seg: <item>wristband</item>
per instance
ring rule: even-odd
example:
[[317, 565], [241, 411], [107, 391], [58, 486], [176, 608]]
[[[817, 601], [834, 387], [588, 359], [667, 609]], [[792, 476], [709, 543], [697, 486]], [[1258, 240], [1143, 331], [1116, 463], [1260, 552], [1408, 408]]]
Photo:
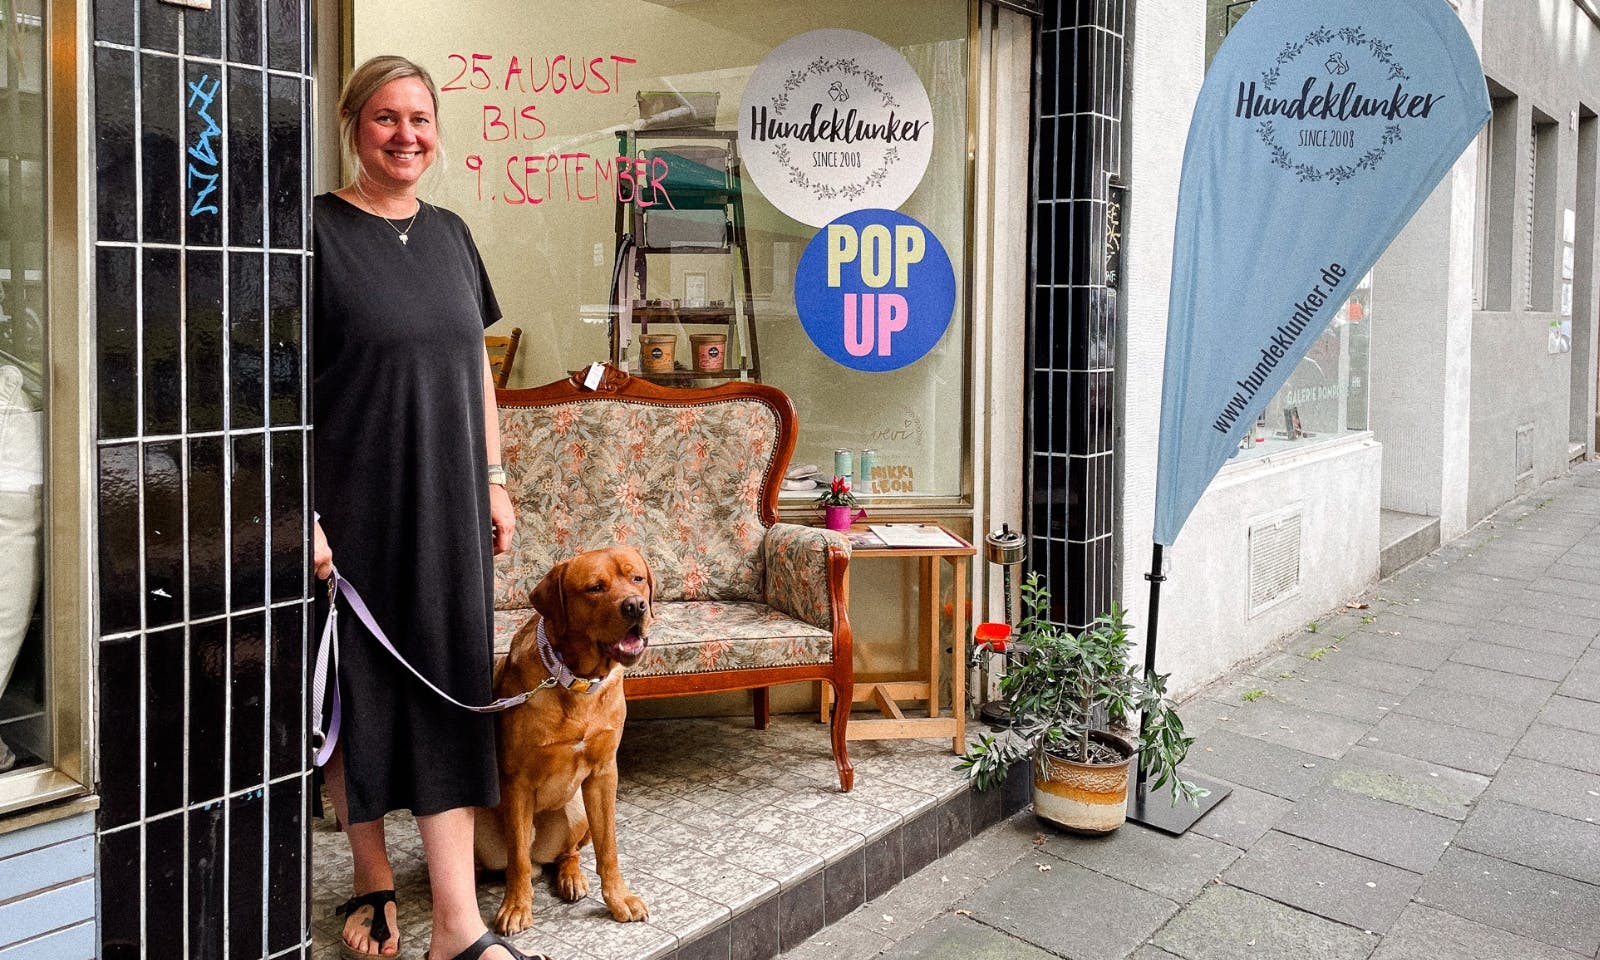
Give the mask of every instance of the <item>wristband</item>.
[[489, 485], [496, 485], [505, 486], [507, 481], [507, 477], [505, 469], [502, 464], [495, 463], [487, 465], [487, 476]]

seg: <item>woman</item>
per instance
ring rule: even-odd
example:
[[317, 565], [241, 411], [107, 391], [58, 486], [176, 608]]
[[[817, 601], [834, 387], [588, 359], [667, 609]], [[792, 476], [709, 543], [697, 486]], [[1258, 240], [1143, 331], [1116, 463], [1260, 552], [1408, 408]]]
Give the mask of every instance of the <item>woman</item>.
[[[314, 201], [315, 572], [326, 579], [334, 565], [358, 588], [397, 650], [424, 674], [464, 703], [490, 700], [492, 657], [492, 555], [508, 550], [514, 516], [499, 463], [498, 416], [481, 331], [501, 314], [469, 230], [456, 215], [419, 199], [418, 182], [438, 156], [437, 92], [426, 70], [401, 57], [372, 58], [353, 72], [340, 98], [340, 149], [355, 175], [348, 185]], [[334, 806], [351, 844], [355, 895], [343, 906], [342, 957], [395, 957], [399, 947], [393, 877], [385, 846], [383, 816], [394, 809], [414, 812], [427, 857], [433, 905], [429, 960], [517, 960], [523, 956], [486, 929], [475, 900], [472, 808], [498, 803], [493, 720], [451, 706], [406, 675], [350, 616], [341, 648], [342, 731], [325, 770]]]

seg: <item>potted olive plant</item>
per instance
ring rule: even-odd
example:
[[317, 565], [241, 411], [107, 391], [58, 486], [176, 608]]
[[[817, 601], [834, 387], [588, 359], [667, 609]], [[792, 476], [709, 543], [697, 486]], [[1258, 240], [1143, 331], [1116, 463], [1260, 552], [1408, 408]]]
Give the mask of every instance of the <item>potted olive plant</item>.
[[[959, 766], [979, 790], [999, 785], [1010, 765], [1031, 757], [1034, 764], [1034, 808], [1039, 817], [1074, 832], [1107, 833], [1125, 821], [1129, 770], [1137, 753], [1155, 790], [1170, 784], [1174, 803], [1180, 795], [1194, 803], [1207, 792], [1177, 777], [1177, 770], [1194, 738], [1186, 737], [1174, 703], [1165, 695], [1165, 675], [1146, 676], [1129, 658], [1132, 643], [1120, 607], [1100, 617], [1077, 635], [1046, 620], [1049, 594], [1033, 573], [1021, 587], [1025, 616], [1010, 646], [1006, 671], [1000, 682], [1001, 697], [1012, 717], [1011, 733], [1000, 739], [987, 735], [969, 747]], [[1138, 721], [1138, 731], [1131, 741], [1113, 730]]]

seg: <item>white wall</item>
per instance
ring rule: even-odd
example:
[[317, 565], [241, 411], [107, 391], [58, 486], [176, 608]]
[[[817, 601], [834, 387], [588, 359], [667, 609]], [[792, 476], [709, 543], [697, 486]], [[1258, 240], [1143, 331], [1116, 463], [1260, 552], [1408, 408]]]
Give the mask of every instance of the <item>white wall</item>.
[[[1376, 579], [1379, 567], [1378, 522], [1383, 449], [1367, 435], [1357, 434], [1296, 451], [1225, 466], [1213, 482], [1167, 554], [1171, 562], [1161, 599], [1157, 670], [1172, 673], [1171, 690], [1180, 697], [1192, 693], [1234, 665], [1260, 656], [1279, 639], [1357, 595]], [[1301, 510], [1300, 585], [1284, 599], [1250, 617], [1248, 528], [1259, 518], [1294, 508]], [[1142, 606], [1134, 609], [1135, 619], [1142, 619]]]

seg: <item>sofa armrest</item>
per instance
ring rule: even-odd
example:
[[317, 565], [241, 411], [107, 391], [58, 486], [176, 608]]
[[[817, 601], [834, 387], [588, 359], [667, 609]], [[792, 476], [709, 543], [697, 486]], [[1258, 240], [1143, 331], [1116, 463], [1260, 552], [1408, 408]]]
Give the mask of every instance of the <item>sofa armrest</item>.
[[776, 610], [816, 627], [832, 630], [845, 621], [844, 617], [835, 615], [833, 597], [843, 597], [842, 584], [835, 584], [832, 578], [836, 575], [842, 579], [844, 568], [842, 564], [834, 571], [833, 556], [849, 557], [849, 541], [840, 533], [822, 528], [788, 523], [777, 523], [768, 529], [762, 544], [765, 571], [764, 602]]

